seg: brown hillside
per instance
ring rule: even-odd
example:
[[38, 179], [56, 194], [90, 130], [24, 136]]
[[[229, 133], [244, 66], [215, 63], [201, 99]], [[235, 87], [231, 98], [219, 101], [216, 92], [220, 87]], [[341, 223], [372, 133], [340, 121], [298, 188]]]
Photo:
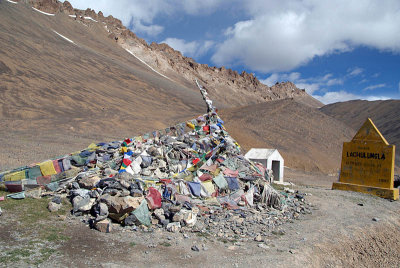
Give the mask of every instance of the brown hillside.
[[355, 130], [358, 130], [368, 117], [371, 118], [374, 123], [385, 138], [389, 143], [396, 145], [396, 166], [400, 166], [400, 100], [373, 101], [355, 100], [352, 101], [336, 103], [324, 106], [320, 110], [324, 113], [333, 117], [343, 122]]
[[326, 173], [332, 173], [337, 171], [340, 167], [342, 144], [345, 141], [350, 139], [355, 133], [355, 131], [339, 121], [313, 108], [301, 104], [293, 100], [286, 100], [272, 101], [267, 103], [220, 111], [220, 116], [225, 122], [226, 128], [245, 150], [255, 147], [266, 148], [277, 148], [284, 157], [286, 166], [312, 171], [320, 171]]
[[[1, 150], [0, 169], [18, 166], [34, 161], [38, 161], [83, 148], [93, 141], [102, 141], [117, 140], [156, 129], [163, 128], [186, 118], [191, 118], [206, 111], [205, 105], [195, 85], [190, 88], [175, 83], [159, 75], [132, 56], [104, 34], [104, 27], [94, 22], [87, 25], [75, 21], [65, 14], [60, 13], [55, 16], [44, 15], [23, 4], [12, 4], [5, 1], [0, 1], [0, 134]], [[56, 32], [73, 41], [73, 44], [60, 36]], [[40, 151], [43, 155], [36, 155], [35, 151]]]

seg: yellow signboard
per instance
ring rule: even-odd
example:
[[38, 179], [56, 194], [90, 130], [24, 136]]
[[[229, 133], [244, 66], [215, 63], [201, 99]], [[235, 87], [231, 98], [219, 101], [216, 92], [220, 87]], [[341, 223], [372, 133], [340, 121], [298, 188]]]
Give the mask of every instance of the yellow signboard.
[[394, 169], [395, 145], [389, 145], [369, 117], [354, 137], [351, 142], [344, 142], [343, 147], [341, 169], [340, 177], [338, 182], [333, 183], [332, 189], [348, 190], [368, 193], [382, 197], [395, 200], [399, 199], [399, 190], [394, 188]]

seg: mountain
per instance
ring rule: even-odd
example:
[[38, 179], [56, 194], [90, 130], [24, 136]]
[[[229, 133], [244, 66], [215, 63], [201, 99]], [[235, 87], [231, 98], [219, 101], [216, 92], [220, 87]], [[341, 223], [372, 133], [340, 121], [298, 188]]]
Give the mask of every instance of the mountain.
[[203, 113], [207, 109], [194, 82], [196, 78], [208, 90], [217, 107], [229, 108], [291, 97], [310, 106], [317, 107], [321, 104], [291, 82], [279, 83], [271, 87], [262, 84], [251, 74], [244, 72], [240, 74], [224, 67], [218, 68], [196, 63], [193, 59], [185, 57], [165, 44], [148, 44], [122, 25], [120, 20], [89, 9], [84, 11], [73, 8], [68, 1], [43, 0], [31, 1], [0, 1], [0, 125], [0, 140], [2, 144], [0, 156], [0, 170], [42, 160], [83, 148], [92, 142], [115, 140], [166, 127]]
[[355, 100], [353, 101], [343, 102], [330, 104], [320, 108], [320, 111], [343, 122], [356, 131], [360, 128], [367, 118], [371, 118], [374, 123], [385, 138], [389, 143], [396, 145], [396, 156], [395, 158], [396, 166], [400, 166], [400, 100], [371, 101], [359, 100]]
[[230, 134], [235, 138], [245, 151], [253, 147], [266, 148], [277, 148], [285, 159], [285, 165], [294, 168], [310, 171], [319, 171], [325, 173], [332, 173], [337, 172], [340, 167], [342, 148], [343, 142], [351, 139], [355, 133], [353, 129], [341, 122], [325, 114], [317, 109], [304, 105], [292, 99], [285, 99], [244, 107], [222, 110], [219, 113], [220, 117], [225, 121], [225, 125]]
[[265, 102], [271, 100], [290, 98], [298, 99], [304, 103], [311, 106], [322, 106], [322, 103], [313, 98], [304, 91], [299, 89], [292, 83], [278, 83], [271, 87], [263, 84], [252, 74], [247, 73], [244, 71], [240, 74], [236, 71], [222, 67], [219, 68], [197, 63], [192, 58], [186, 57], [166, 44], [160, 44], [154, 43], [148, 44], [145, 40], [138, 37], [121, 23], [121, 21], [111, 16], [104, 17], [101, 11], [97, 13], [91, 9], [83, 10], [74, 9], [67, 0], [63, 3], [53, 0], [30, 0], [30, 3], [36, 8], [54, 14], [62, 14], [69, 15], [70, 19], [88, 26], [95, 24], [100, 24], [103, 28], [104, 34], [123, 48], [152, 68], [175, 82], [192, 88], [196, 78], [206, 88], [211, 96], [217, 103], [219, 107], [234, 107], [238, 105], [242, 105]]

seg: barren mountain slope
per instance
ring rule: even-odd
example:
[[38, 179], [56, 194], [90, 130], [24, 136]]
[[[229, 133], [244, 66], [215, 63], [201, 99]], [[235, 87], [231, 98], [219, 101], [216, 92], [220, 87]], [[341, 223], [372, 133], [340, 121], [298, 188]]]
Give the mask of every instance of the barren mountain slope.
[[343, 123], [331, 117], [326, 115], [318, 110], [301, 104], [293, 100], [288, 99], [286, 100], [281, 100], [239, 108], [219, 111], [220, 116], [225, 122], [226, 128], [245, 150], [255, 147], [264, 148], [277, 148], [284, 157], [286, 166], [312, 171], [320, 171], [326, 173], [336, 172], [340, 167], [342, 144], [345, 141], [350, 139], [356, 132]]
[[[207, 109], [194, 83], [190, 89], [166, 79], [150, 69], [109, 38], [103, 26], [92, 21], [84, 25], [62, 13], [52, 16], [42, 14], [23, 4], [14, 4], [4, 1], [0, 1], [0, 142], [2, 142], [0, 168], [29, 164], [18, 159], [30, 154], [29, 161], [37, 161], [83, 148], [91, 141], [103, 141], [119, 139], [162, 128], [202, 113]], [[41, 147], [44, 155], [36, 156], [34, 152]], [[82, 141], [77, 137], [85, 137]]]
[[343, 122], [357, 131], [369, 116], [374, 123], [385, 138], [389, 143], [396, 145], [396, 166], [400, 166], [400, 100], [373, 101], [355, 100], [352, 101], [336, 103], [324, 106], [320, 110], [326, 114], [331, 116]]
[[32, 5], [40, 10], [57, 14], [61, 13], [69, 15], [78, 22], [85, 25], [90, 24], [94, 21], [98, 22], [106, 31], [109, 38], [117, 43], [122, 47], [159, 72], [166, 75], [174, 81], [183, 85], [191, 87], [196, 79], [200, 81], [220, 107], [234, 107], [263, 102], [271, 100], [290, 98], [294, 98], [312, 107], [321, 107], [321, 103], [309, 95], [303, 90], [299, 89], [292, 83], [279, 83], [271, 87], [263, 84], [252, 74], [244, 71], [240, 74], [236, 71], [222, 67], [211, 67], [206, 64], [200, 64], [191, 58], [183, 56], [180, 52], [173, 49], [166, 44], [158, 44], [153, 42], [149, 45], [146, 41], [138, 37], [122, 24], [120, 20], [111, 16], [104, 17], [101, 11], [97, 13], [90, 9], [82, 10], [74, 9], [68, 1], [60, 2], [56, 0], [28, 0]]

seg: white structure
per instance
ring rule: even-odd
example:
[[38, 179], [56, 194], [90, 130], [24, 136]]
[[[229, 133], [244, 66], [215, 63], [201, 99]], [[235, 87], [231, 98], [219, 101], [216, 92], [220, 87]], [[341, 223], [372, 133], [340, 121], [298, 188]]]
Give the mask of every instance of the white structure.
[[277, 149], [252, 148], [245, 154], [245, 158], [250, 160], [254, 162], [257, 162], [262, 164], [268, 169], [272, 170], [273, 172], [274, 180], [278, 180], [282, 183], [283, 182], [284, 168], [284, 160], [280, 153], [279, 153]]

